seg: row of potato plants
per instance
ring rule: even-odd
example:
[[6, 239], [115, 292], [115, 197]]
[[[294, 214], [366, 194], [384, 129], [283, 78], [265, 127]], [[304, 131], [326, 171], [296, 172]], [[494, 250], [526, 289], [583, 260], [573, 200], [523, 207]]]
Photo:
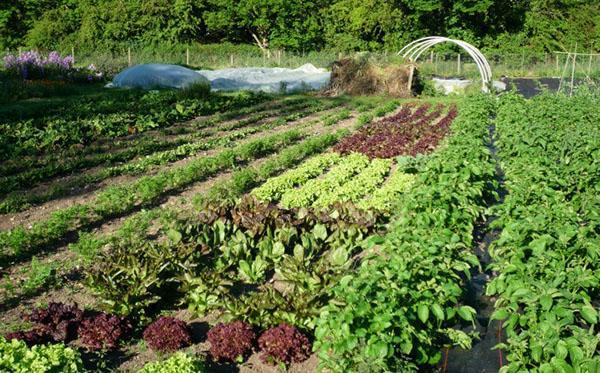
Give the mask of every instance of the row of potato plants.
[[414, 156], [421, 153], [431, 152], [449, 131], [450, 124], [457, 115], [456, 108], [451, 107], [445, 116], [440, 119], [445, 109], [444, 105], [438, 104], [430, 113], [431, 104], [423, 104], [412, 113], [408, 107], [395, 115], [367, 126], [354, 135], [346, 139], [336, 146], [335, 150], [343, 154], [354, 152], [360, 152], [372, 158], [390, 158], [402, 155], [410, 155]]
[[[193, 143], [198, 144], [204, 138], [215, 134], [216, 130], [229, 131], [248, 126], [270, 116], [270, 112], [262, 112], [252, 116], [218, 128], [216, 123], [209, 129], [201, 131], [195, 131], [194, 135], [181, 138], [181, 141], [165, 141], [148, 143], [143, 141], [141, 146], [136, 146], [134, 142], [130, 143], [125, 151], [117, 152], [107, 151], [92, 157], [86, 156], [78, 156], [68, 159], [62, 158], [40, 167], [29, 166], [25, 170], [21, 164], [18, 172], [0, 177], [0, 188], [4, 193], [22, 187], [29, 187], [37, 182], [75, 171], [96, 166], [109, 166], [113, 164], [128, 161], [136, 157], [150, 154], [160, 151], [181, 153], [181, 149]], [[312, 104], [305, 102], [295, 105], [286, 106], [280, 111], [291, 112], [312, 107], [312, 111], [321, 106], [313, 100]], [[307, 115], [313, 112], [309, 110], [300, 113]], [[276, 111], [273, 115], [279, 115]]]
[[225, 134], [219, 134], [193, 142], [180, 145], [174, 149], [158, 152], [117, 166], [102, 168], [92, 173], [87, 173], [71, 178], [66, 183], [62, 183], [40, 193], [25, 193], [21, 191], [13, 192], [0, 203], [0, 212], [16, 212], [24, 210], [34, 204], [39, 204], [64, 195], [73, 189], [96, 183], [111, 177], [129, 174], [134, 175], [141, 174], [155, 166], [166, 164], [195, 155], [199, 152], [230, 145], [249, 136], [279, 127], [307, 116], [319, 111], [328, 109], [334, 104], [316, 105], [302, 112], [294, 113], [266, 122], [261, 125], [247, 127]]
[[305, 134], [295, 129], [286, 132], [265, 137], [221, 151], [215, 155], [192, 160], [184, 165], [169, 169], [155, 175], [142, 177], [131, 183], [109, 187], [96, 194], [94, 199], [88, 203], [75, 205], [55, 211], [47, 218], [33, 224], [29, 229], [21, 226], [0, 233], [0, 262], [5, 263], [11, 260], [30, 256], [44, 247], [50, 245], [64, 237], [67, 233], [131, 211], [136, 208], [153, 203], [166, 193], [178, 190], [190, 184], [207, 178], [237, 165], [274, 152], [303, 138]]
[[243, 92], [235, 95], [215, 94], [195, 99], [179, 99], [176, 95], [172, 97], [168, 94], [159, 93], [155, 94], [148, 93], [143, 97], [145, 110], [139, 112], [132, 110], [109, 114], [103, 114], [69, 120], [59, 116], [52, 118], [46, 118], [38, 124], [33, 120], [0, 124], [0, 159], [4, 160], [25, 155], [39, 154], [51, 150], [60, 150], [76, 144], [85, 144], [101, 138], [112, 138], [166, 126], [179, 121], [236, 107], [251, 105], [266, 99], [266, 96]]
[[505, 201], [495, 210], [499, 218], [493, 224], [503, 231], [491, 247], [492, 268], [498, 275], [487, 285], [487, 294], [497, 297], [493, 319], [502, 320], [508, 341], [497, 346], [507, 352], [508, 365], [502, 368], [502, 372], [538, 371], [543, 372], [595, 372], [600, 370], [599, 296], [600, 284], [600, 220], [598, 214], [600, 210], [599, 188], [600, 176], [598, 164], [600, 157], [600, 112], [596, 100], [583, 94], [572, 98], [561, 96], [543, 95], [527, 101], [518, 95], [505, 95], [501, 100], [496, 120], [496, 126], [500, 160], [505, 173], [507, 194]]
[[387, 227], [388, 234], [370, 239], [372, 244], [358, 268], [342, 277], [332, 291], [333, 300], [321, 311], [315, 333], [315, 347], [319, 355], [321, 368], [338, 371], [416, 371], [420, 366], [436, 364], [441, 358], [442, 346], [455, 345], [470, 348], [471, 336], [451, 327], [462, 320], [473, 323], [475, 310], [462, 304], [465, 282], [472, 268], [480, 265], [472, 250], [474, 223], [484, 215], [487, 200], [494, 196], [495, 167], [486, 145], [489, 118], [493, 111], [493, 104], [487, 96], [473, 96], [462, 104], [457, 118], [452, 125], [453, 135], [447, 138], [441, 149], [430, 156], [411, 188], [402, 195], [394, 206], [396, 211]]

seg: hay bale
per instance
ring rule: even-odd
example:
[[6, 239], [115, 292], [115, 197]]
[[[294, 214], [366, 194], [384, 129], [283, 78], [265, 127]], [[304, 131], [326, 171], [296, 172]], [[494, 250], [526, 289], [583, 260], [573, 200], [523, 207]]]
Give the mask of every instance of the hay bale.
[[373, 63], [367, 58], [346, 58], [333, 63], [329, 87], [325, 90], [325, 94], [335, 96], [344, 94], [355, 95], [387, 94], [396, 97], [412, 97], [412, 93], [408, 89], [408, 83], [410, 70], [410, 66], [406, 65], [390, 65], [383, 67], [378, 66]]

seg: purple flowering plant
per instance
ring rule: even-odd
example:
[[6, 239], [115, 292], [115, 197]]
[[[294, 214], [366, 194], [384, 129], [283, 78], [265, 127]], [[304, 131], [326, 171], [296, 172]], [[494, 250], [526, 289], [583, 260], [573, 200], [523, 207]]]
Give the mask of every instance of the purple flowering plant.
[[25, 80], [36, 80], [40, 79], [61, 80], [97, 81], [103, 79], [103, 74], [97, 70], [95, 66], [91, 65], [86, 68], [76, 68], [73, 66], [74, 60], [73, 56], [69, 55], [62, 57], [59, 52], [53, 51], [46, 56], [36, 51], [27, 51], [17, 55], [10, 54], [4, 57], [4, 65], [5, 69], [17, 76]]

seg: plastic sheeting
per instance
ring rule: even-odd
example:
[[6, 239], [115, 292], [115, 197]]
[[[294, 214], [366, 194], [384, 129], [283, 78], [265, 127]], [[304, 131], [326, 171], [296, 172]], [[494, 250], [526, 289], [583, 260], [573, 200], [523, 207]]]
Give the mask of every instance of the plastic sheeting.
[[140, 88], [144, 89], [165, 88], [184, 88], [194, 83], [201, 82], [209, 83], [207, 79], [196, 71], [178, 65], [160, 64], [143, 64], [127, 68], [113, 78], [112, 86], [117, 87]]
[[[447, 95], [453, 93], [459, 93], [464, 92], [465, 89], [472, 84], [472, 80], [460, 79], [446, 79], [434, 78], [432, 79], [435, 89]], [[500, 81], [493, 81], [492, 84], [495, 89], [499, 91], [503, 91], [506, 90], [506, 84]]]
[[183, 88], [194, 83], [204, 81], [210, 84], [212, 90], [232, 91], [239, 90], [246, 90], [270, 92], [286, 92], [316, 90], [320, 89], [329, 83], [330, 73], [324, 69], [320, 69], [311, 64], [306, 64], [296, 69], [280, 68], [232, 68], [217, 70], [203, 70], [195, 71], [178, 65], [156, 64], [144, 64], [127, 68], [117, 75], [108, 86], [119, 87], [133, 87], [146, 89], [161, 88]]
[[217, 70], [199, 70], [198, 72], [207, 78], [210, 81], [212, 90], [223, 90], [227, 91], [236, 90], [248, 90], [270, 92], [287, 92], [313, 90], [321, 89], [329, 83], [331, 73], [324, 69], [320, 69], [311, 64], [306, 64], [296, 69], [280, 68], [232, 68]]

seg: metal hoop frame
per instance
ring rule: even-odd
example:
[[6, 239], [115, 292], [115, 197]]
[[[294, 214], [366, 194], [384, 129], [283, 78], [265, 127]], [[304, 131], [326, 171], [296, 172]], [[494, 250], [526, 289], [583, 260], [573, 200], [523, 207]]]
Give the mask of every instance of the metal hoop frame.
[[492, 78], [492, 74], [490, 66], [484, 55], [474, 46], [464, 41], [437, 36], [431, 36], [416, 40], [408, 44], [399, 51], [396, 55], [401, 55], [413, 62], [417, 60], [426, 50], [435, 45], [445, 42], [451, 42], [461, 47], [472, 57], [476, 64], [480, 74], [482, 82], [482, 90], [488, 93]]

